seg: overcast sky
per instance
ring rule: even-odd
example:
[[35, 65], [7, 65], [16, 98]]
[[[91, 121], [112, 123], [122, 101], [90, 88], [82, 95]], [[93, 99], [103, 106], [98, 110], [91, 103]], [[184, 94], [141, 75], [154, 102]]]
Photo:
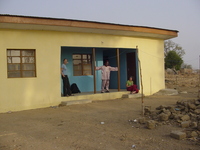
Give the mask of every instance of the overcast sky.
[[184, 57], [184, 62], [193, 66], [193, 68], [199, 68], [200, 42], [200, 0], [0, 0], [0, 14], [10, 14], [14, 15], [35, 16], [61, 18], [83, 20], [104, 22], [113, 23], [144, 26], [155, 27], [167, 29], [178, 30], [179, 34], [177, 38], [171, 39], [173, 41], [178, 44], [182, 46], [186, 53]]

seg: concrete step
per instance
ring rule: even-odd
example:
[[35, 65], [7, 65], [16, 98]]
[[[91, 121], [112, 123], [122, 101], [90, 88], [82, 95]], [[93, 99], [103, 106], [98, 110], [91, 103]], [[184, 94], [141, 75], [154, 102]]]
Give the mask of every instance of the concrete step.
[[66, 101], [62, 101], [61, 104], [63, 106], [71, 105], [78, 104], [82, 104], [91, 103], [92, 101], [93, 100], [84, 99], [82, 100], [78, 100]]
[[162, 89], [160, 90], [156, 93], [153, 95], [178, 95], [178, 91], [174, 89]]
[[142, 97], [142, 94], [138, 93], [136, 94], [124, 94], [123, 93], [122, 98], [138, 98]]

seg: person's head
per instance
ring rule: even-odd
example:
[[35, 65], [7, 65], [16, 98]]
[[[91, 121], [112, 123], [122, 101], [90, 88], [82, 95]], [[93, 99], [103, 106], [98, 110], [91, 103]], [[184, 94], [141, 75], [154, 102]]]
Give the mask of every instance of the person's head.
[[63, 59], [63, 63], [66, 64], [68, 63], [68, 61], [65, 57], [65, 59]]
[[109, 66], [109, 61], [105, 61], [105, 66]]
[[131, 77], [130, 75], [129, 80], [132, 81], [133, 79], [132, 75]]

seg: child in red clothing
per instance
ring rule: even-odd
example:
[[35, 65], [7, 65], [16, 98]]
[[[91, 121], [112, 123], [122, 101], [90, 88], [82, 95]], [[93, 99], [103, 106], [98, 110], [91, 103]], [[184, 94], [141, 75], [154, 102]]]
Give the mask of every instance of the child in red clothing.
[[139, 92], [138, 88], [137, 90], [137, 85], [134, 84], [132, 78], [133, 77], [130, 77], [126, 84], [127, 90], [128, 91], [130, 91], [130, 94], [134, 94]]

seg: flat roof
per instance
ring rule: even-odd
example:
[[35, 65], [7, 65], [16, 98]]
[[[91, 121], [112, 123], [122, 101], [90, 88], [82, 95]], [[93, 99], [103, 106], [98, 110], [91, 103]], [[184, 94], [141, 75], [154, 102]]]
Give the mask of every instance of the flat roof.
[[178, 36], [178, 31], [176, 30], [163, 29], [159, 28], [142, 26], [126, 25], [122, 24], [118, 24], [101, 22], [91, 21], [75, 20], [71, 19], [55, 18], [44, 17], [28, 16], [13, 15], [5, 14], [0, 14], [0, 29], [12, 29], [33, 30], [49, 30], [56, 31], [77, 32], [96, 33], [100, 34], [119, 35], [124, 36], [141, 37], [154, 38], [167, 40], [168, 39], [173, 38]]

